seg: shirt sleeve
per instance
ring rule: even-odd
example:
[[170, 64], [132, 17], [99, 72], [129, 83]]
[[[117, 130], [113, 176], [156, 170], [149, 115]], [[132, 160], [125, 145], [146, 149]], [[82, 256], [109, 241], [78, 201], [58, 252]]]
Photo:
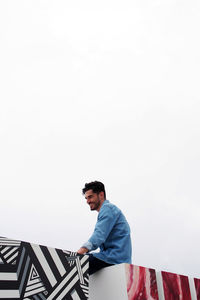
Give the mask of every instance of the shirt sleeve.
[[105, 242], [112, 229], [116, 222], [119, 216], [120, 211], [117, 211], [106, 205], [107, 206], [102, 207], [102, 208], [99, 213], [97, 222], [93, 233], [89, 240], [81, 247], [86, 247], [89, 251], [97, 249], [101, 244]]

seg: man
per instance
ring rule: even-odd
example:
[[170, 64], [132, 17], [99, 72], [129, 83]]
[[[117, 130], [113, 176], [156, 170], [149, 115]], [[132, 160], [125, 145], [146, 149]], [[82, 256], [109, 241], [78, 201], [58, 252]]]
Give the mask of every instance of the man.
[[97, 222], [93, 233], [89, 240], [76, 252], [80, 254], [84, 254], [96, 249], [100, 247], [100, 252], [96, 252], [89, 255], [89, 273], [90, 275], [102, 268], [115, 264], [126, 263], [131, 263], [131, 257], [132, 253], [130, 233], [130, 228], [123, 214], [119, 208], [113, 204], [106, 200], [106, 194], [104, 184], [98, 181], [93, 181], [95, 182], [86, 183], [82, 191], [89, 206], [91, 210], [96, 210], [98, 214]]

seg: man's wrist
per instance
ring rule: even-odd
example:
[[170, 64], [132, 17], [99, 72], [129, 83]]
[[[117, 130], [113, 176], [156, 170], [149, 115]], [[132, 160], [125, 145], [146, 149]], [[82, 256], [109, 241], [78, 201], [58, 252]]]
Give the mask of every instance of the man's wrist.
[[93, 250], [93, 244], [92, 243], [88, 241], [89, 242], [84, 243], [82, 246], [82, 248], [87, 248], [89, 252], [90, 251]]

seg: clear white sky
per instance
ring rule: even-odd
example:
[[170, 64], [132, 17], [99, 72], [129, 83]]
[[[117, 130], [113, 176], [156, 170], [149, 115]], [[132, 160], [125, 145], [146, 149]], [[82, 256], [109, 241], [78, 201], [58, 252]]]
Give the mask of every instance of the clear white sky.
[[134, 264], [200, 277], [200, 116], [200, 41], [199, 37], [200, 19], [200, 2], [195, 0], [105, 1], [57, 1], [1, 0], [0, 5], [0, 196], [1, 205], [0, 235], [75, 251], [92, 233], [97, 214], [90, 211], [81, 194], [84, 183], [93, 180], [103, 180], [107, 189], [108, 199], [120, 207], [126, 215], [132, 229], [133, 257]]

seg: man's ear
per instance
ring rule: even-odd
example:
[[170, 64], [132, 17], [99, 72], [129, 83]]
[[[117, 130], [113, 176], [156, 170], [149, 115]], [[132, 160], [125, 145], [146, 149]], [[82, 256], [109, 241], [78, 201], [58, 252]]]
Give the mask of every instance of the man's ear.
[[99, 194], [102, 200], [103, 199], [106, 198], [104, 196], [104, 192], [102, 190]]

